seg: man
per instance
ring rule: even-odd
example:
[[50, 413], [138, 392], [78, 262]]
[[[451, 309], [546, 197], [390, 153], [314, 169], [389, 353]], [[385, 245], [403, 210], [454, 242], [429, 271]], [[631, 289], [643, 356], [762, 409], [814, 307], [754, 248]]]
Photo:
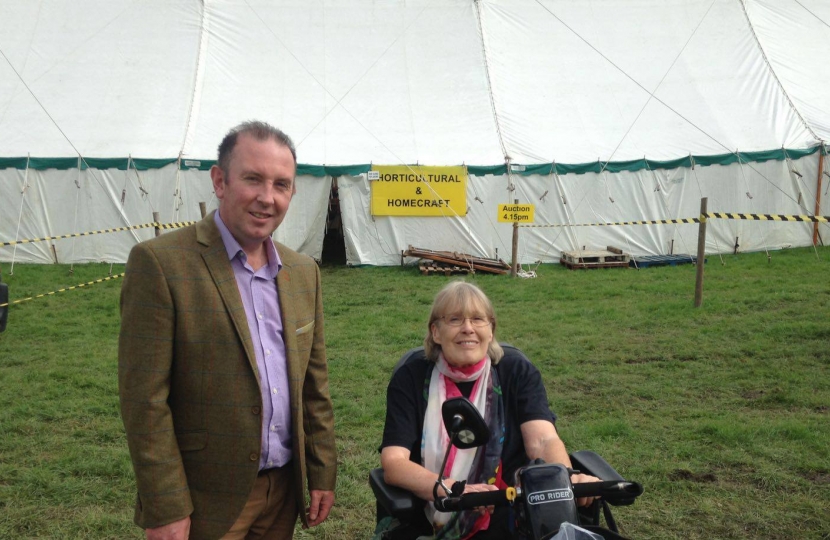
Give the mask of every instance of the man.
[[[273, 242], [270, 235], [281, 224], [295, 190], [296, 152], [287, 135], [263, 122], [246, 122], [231, 130], [220, 143], [218, 164], [209, 171], [220, 208], [197, 224], [134, 246], [129, 256], [121, 296], [122, 322], [119, 343], [119, 387], [122, 413], [138, 489], [135, 520], [149, 539], [292, 538], [298, 512], [305, 527], [321, 524], [334, 504], [336, 455], [324, 340], [320, 272], [314, 260]], [[311, 500], [306, 512], [299, 511], [304, 506], [306, 482]]]

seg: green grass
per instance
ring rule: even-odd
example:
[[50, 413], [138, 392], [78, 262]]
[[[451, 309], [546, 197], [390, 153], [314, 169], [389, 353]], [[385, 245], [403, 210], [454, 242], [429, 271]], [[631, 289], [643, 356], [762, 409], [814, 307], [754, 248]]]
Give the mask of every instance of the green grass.
[[[635, 505], [614, 512], [628, 537], [642, 539], [702, 538], [830, 538], [830, 249], [774, 251], [770, 263], [762, 253], [708, 258], [703, 307], [693, 309], [694, 267], [690, 265], [631, 270], [570, 271], [555, 265], [539, 266], [537, 279], [521, 280], [485, 275], [469, 277], [493, 299], [499, 319], [497, 337], [522, 348], [542, 371], [552, 409], [559, 415], [558, 430], [569, 448], [599, 451], [625, 476], [643, 483], [646, 492]], [[138, 538], [141, 531], [131, 524], [134, 491], [131, 468], [118, 411], [116, 372], [119, 279], [11, 306], [8, 331], [0, 335], [0, 538]], [[450, 278], [420, 275], [414, 268], [363, 268], [323, 267], [327, 338], [339, 453], [337, 504], [327, 524], [296, 534], [300, 539], [368, 538], [374, 523], [374, 501], [366, 480], [369, 468], [376, 467], [385, 407], [385, 387], [393, 365], [404, 351], [421, 343], [432, 297]], [[107, 276], [109, 265], [61, 266], [16, 265], [14, 275], [3, 274], [14, 300]]]

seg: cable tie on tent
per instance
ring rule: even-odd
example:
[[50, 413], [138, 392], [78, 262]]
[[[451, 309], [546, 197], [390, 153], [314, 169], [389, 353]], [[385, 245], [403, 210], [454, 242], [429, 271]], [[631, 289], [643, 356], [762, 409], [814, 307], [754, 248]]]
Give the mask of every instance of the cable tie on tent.
[[610, 196], [609, 195], [609, 199], [612, 204], [615, 203], [615, 200]]
[[545, 198], [549, 191], [550, 190], [546, 190], [539, 198], [539, 200], [545, 202]]
[[747, 191], [746, 194], [747, 198], [751, 199], [749, 200], [753, 199], [753, 197], [749, 191]]
[[792, 167], [791, 172], [800, 178], [802, 178], [802, 174], [799, 172], [794, 168], [793, 169]]
[[483, 200], [477, 196], [475, 196], [474, 200], [482, 204], [483, 204]]

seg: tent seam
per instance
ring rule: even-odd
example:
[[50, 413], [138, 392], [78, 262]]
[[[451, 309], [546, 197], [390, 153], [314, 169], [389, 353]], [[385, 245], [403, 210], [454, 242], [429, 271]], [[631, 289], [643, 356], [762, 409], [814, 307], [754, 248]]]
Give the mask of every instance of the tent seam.
[[750, 31], [769, 71], [795, 114], [796, 114], [803, 125], [815, 139], [818, 142], [823, 141], [812, 128], [798, 109], [776, 73], [756, 32], [754, 26], [747, 10], [746, 4], [747, 0], [739, 0]]
[[[476, 16], [481, 44], [482, 59], [484, 64], [485, 76], [491, 108], [499, 141], [503, 156], [507, 160], [509, 157], [506, 149], [502, 132], [500, 126], [500, 122], [498, 113], [494, 98], [492, 83], [490, 74], [489, 63], [482, 22], [480, 7], [480, 0], [474, 0], [474, 4], [476, 12]], [[508, 169], [507, 174], [511, 172]]]
[[200, 27], [199, 46], [196, 59], [196, 68], [194, 76], [187, 119], [185, 129], [184, 137], [180, 149], [179, 160], [184, 152], [191, 134], [197, 92], [204, 71], [203, 56], [204, 49], [206, 45], [206, 27], [205, 23], [207, 10], [207, 0], [200, 0], [200, 4], [202, 8], [199, 29]]

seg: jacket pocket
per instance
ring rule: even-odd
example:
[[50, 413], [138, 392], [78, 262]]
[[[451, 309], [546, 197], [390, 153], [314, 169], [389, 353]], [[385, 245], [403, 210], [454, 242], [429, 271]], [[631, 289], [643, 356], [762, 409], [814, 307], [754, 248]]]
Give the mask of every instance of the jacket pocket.
[[311, 321], [311, 322], [301, 327], [296, 330], [295, 335], [299, 335], [307, 333], [313, 330], [314, 329], [315, 321]]
[[207, 446], [208, 436], [208, 432], [204, 430], [200, 431], [196, 431], [176, 433], [177, 440], [180, 452], [183, 452], [201, 450]]

